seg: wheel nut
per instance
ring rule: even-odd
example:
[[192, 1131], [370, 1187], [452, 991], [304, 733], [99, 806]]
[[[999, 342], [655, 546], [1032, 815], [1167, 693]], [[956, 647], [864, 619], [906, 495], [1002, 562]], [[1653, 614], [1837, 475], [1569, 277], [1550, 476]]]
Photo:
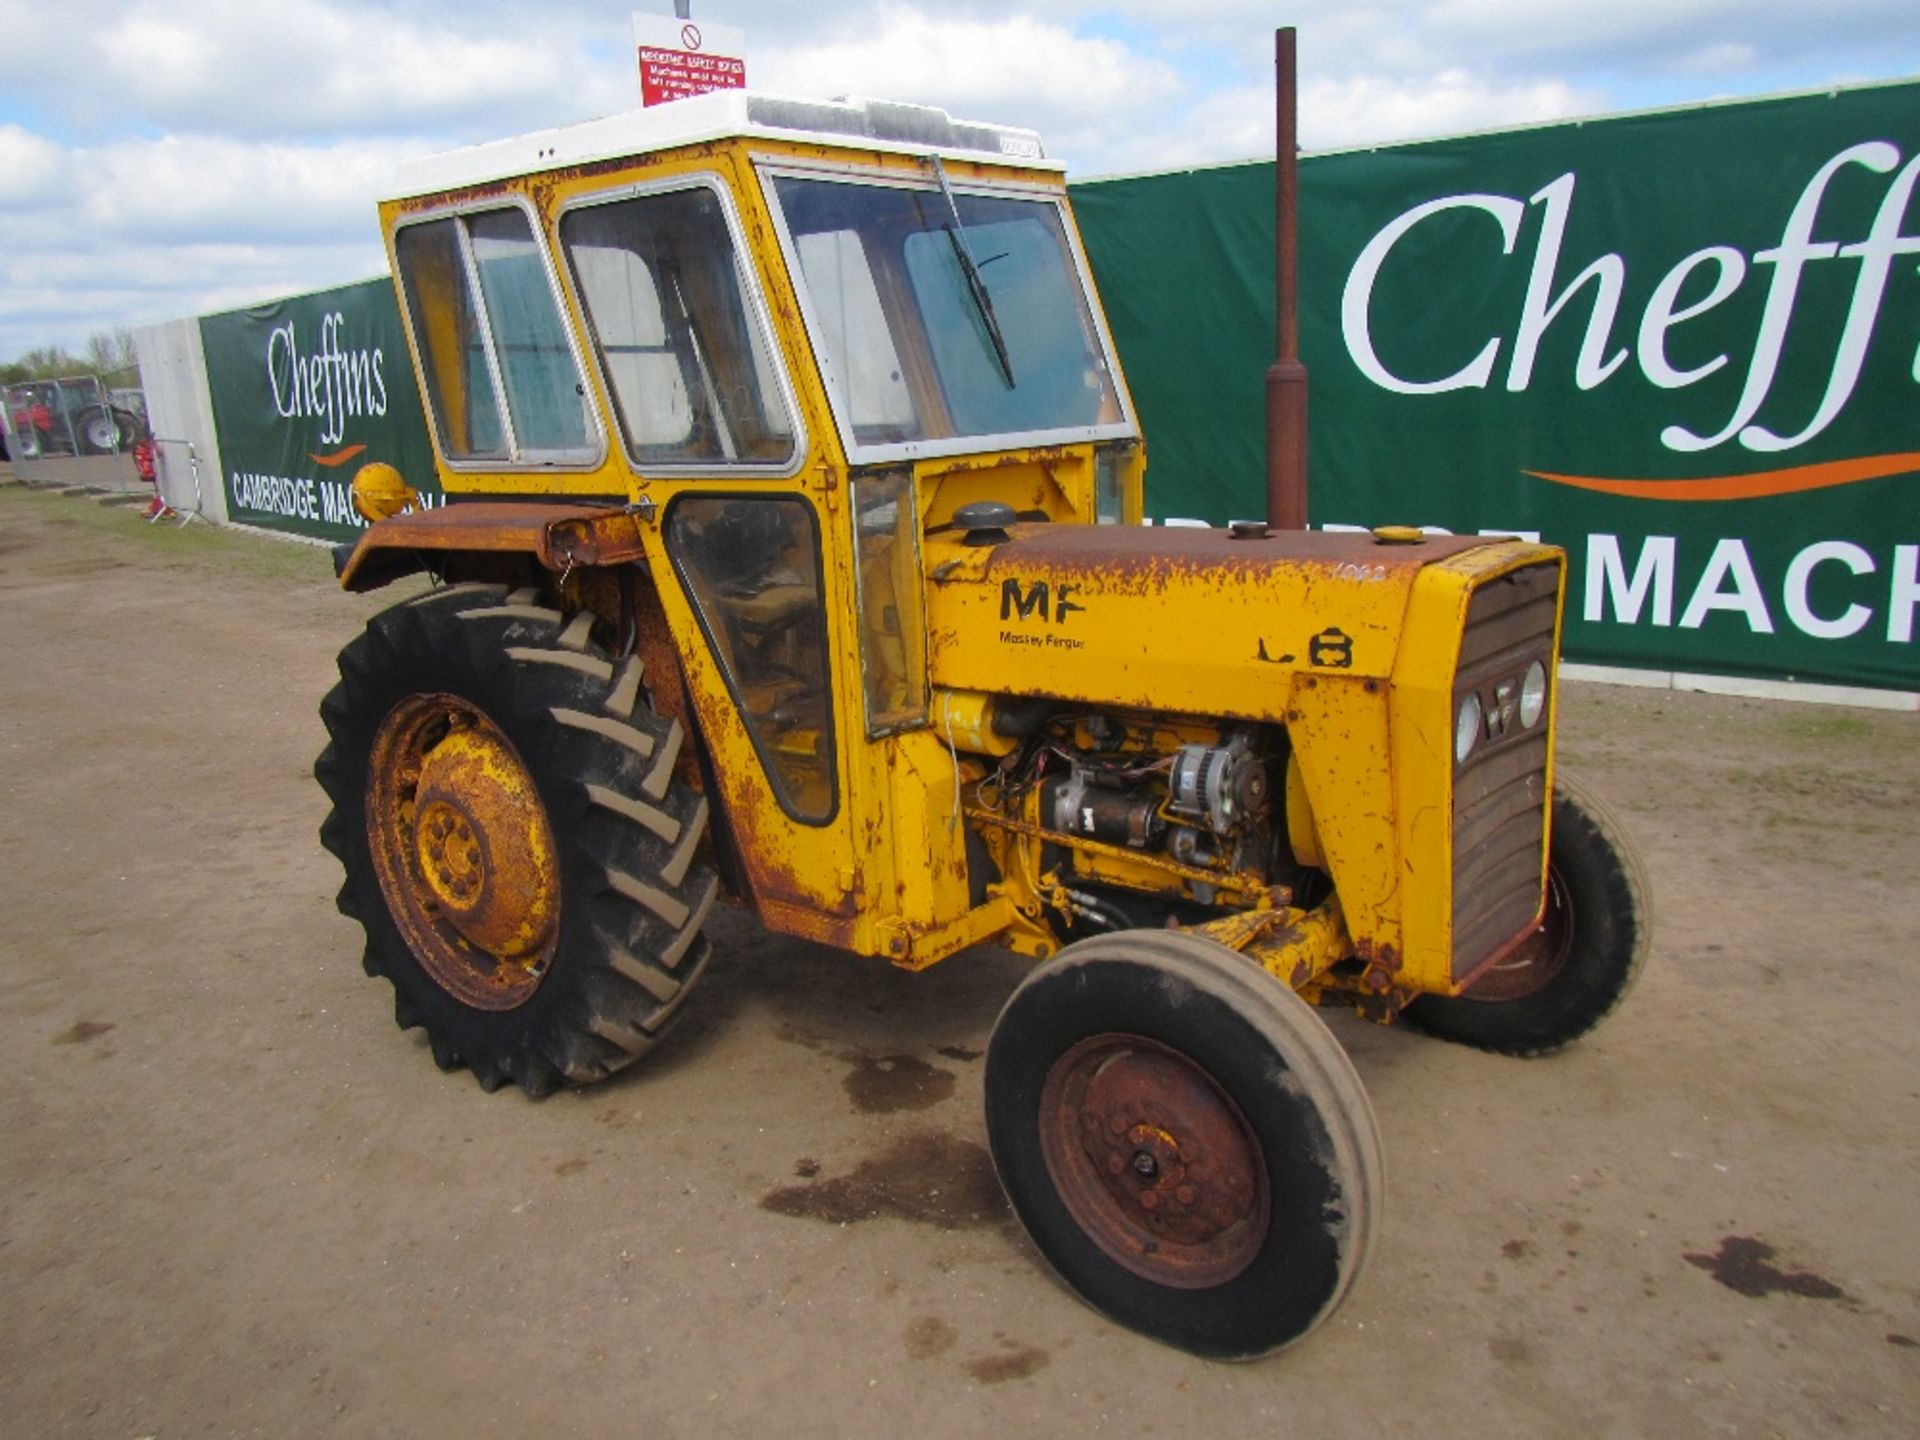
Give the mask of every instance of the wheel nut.
[[1158, 1191], [1152, 1190], [1147, 1190], [1140, 1195], [1139, 1202], [1143, 1208], [1149, 1211], [1156, 1211], [1160, 1204], [1161, 1197]]
[[1197, 1193], [1192, 1185], [1182, 1184], [1175, 1189], [1175, 1196], [1179, 1204], [1183, 1206], [1191, 1206], [1194, 1202]]

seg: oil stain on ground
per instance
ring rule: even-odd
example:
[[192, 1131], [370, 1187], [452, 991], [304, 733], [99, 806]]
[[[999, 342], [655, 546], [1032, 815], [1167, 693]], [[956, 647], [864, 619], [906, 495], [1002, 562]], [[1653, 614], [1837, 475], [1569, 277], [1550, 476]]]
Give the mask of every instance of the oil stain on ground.
[[1689, 1263], [1709, 1273], [1716, 1281], [1749, 1298], [1762, 1298], [1773, 1293], [1785, 1293], [1820, 1299], [1846, 1299], [1846, 1294], [1840, 1286], [1812, 1272], [1783, 1270], [1770, 1263], [1777, 1253], [1774, 1247], [1754, 1237], [1725, 1236], [1715, 1254], [1686, 1253], [1684, 1257]]
[[102, 1022], [87, 1020], [81, 1020], [52, 1037], [51, 1044], [74, 1044], [85, 1043], [105, 1034], [115, 1028], [115, 1022]]
[[956, 1343], [958, 1335], [951, 1325], [936, 1316], [921, 1316], [907, 1326], [904, 1336], [904, 1344], [907, 1356], [915, 1361], [935, 1358], [946, 1352]]
[[955, 1075], [908, 1055], [875, 1056], [856, 1052], [843, 1057], [853, 1065], [843, 1082], [855, 1108], [865, 1113], [888, 1113], [926, 1109], [949, 1097], [955, 1089]]
[[1005, 1223], [1008, 1211], [985, 1148], [939, 1132], [920, 1132], [903, 1137], [844, 1175], [777, 1187], [762, 1198], [761, 1206], [774, 1213], [841, 1224], [884, 1218], [901, 1219], [948, 1230]]
[[992, 1384], [1028, 1378], [1046, 1366], [1050, 1358], [1047, 1351], [1031, 1346], [1013, 1345], [1009, 1342], [1009, 1347], [1000, 1353], [977, 1358], [967, 1363], [965, 1370], [978, 1382]]

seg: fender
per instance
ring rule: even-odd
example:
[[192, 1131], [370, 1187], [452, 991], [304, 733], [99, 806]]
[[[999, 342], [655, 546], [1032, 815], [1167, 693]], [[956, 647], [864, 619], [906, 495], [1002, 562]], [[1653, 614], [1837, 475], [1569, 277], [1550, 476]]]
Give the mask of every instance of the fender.
[[641, 537], [646, 511], [622, 506], [520, 502], [457, 504], [395, 515], [374, 523], [355, 545], [335, 547], [335, 567], [342, 588], [360, 594], [432, 566], [430, 555], [525, 556], [549, 570], [563, 573], [571, 568], [615, 566], [646, 558]]

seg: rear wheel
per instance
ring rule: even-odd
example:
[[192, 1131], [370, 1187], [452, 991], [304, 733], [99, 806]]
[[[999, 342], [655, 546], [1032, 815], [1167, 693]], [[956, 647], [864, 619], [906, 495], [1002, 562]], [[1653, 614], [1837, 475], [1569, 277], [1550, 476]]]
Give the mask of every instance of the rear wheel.
[[1071, 945], [1030, 975], [1009, 1000], [990, 1039], [985, 1080], [989, 1141], [998, 1174], [1021, 1224], [1051, 1266], [1087, 1303], [1123, 1325], [1201, 1356], [1249, 1359], [1290, 1344], [1327, 1317], [1342, 1300], [1366, 1258], [1382, 1184], [1378, 1132], [1369, 1101], [1345, 1053], [1312, 1009], [1277, 981], [1211, 939], [1172, 931], [1127, 931]]
[[513, 1080], [531, 1095], [602, 1078], [652, 1047], [709, 958], [699, 930], [718, 888], [711, 869], [694, 857], [707, 818], [706, 801], [673, 778], [682, 731], [647, 708], [638, 657], [613, 662], [590, 640], [591, 615], [562, 616], [531, 591], [460, 585], [382, 611], [340, 655], [341, 680], [321, 706], [331, 741], [315, 768], [334, 806], [320, 834], [347, 871], [338, 907], [366, 928], [365, 969], [392, 982], [401, 1028], [423, 1026], [441, 1068], [469, 1067], [486, 1090]]
[[1645, 877], [1617, 819], [1594, 795], [1562, 778], [1556, 783], [1549, 848], [1548, 891], [1541, 926], [1511, 954], [1494, 965], [1458, 997], [1424, 996], [1407, 1006], [1406, 1017], [1419, 1027], [1442, 1038], [1501, 1053], [1528, 1057], [1554, 1052], [1579, 1040], [1616, 1009], [1637, 979], [1651, 944], [1651, 918]]
[[82, 453], [108, 454], [117, 452], [121, 437], [121, 431], [113, 415], [105, 408], [91, 408], [80, 415], [75, 428], [79, 437]]

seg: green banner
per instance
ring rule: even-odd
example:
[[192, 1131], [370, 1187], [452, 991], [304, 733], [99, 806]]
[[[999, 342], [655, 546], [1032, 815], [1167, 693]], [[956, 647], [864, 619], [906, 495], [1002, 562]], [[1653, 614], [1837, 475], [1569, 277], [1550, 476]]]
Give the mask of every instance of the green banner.
[[347, 497], [350, 480], [361, 465], [381, 460], [396, 467], [429, 505], [440, 501], [432, 450], [391, 282], [384, 278], [200, 319], [200, 329], [222, 461], [229, 517], [235, 521], [336, 540], [352, 539], [365, 526]]
[[[1566, 639], [1568, 658], [1617, 665], [1920, 689], [1915, 633], [1920, 582], [1920, 85], [1903, 83], [1304, 158], [1301, 169], [1301, 332], [1310, 381], [1310, 518], [1315, 526], [1414, 522], [1458, 532], [1521, 531], [1567, 547], [1572, 561]], [[1244, 165], [1075, 186], [1074, 203], [1150, 446], [1149, 513], [1219, 522], [1264, 513], [1264, 373], [1273, 356], [1272, 165]]]

